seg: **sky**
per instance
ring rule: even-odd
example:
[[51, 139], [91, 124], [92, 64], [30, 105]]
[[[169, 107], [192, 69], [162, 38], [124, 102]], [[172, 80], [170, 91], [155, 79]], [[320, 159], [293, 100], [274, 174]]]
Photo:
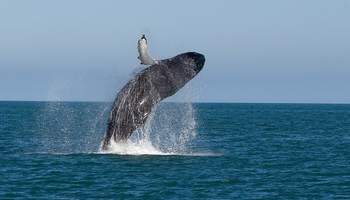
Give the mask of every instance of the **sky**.
[[278, 0], [235, 0], [201, 1], [197, 0], [155, 1], [73, 0], [48, 1], [44, 0], [1, 0], [0, 5], [0, 100], [55, 101], [112, 101], [118, 91], [140, 67], [137, 57], [137, 40], [143, 32], [148, 37], [151, 54], [158, 59], [165, 59], [187, 51], [196, 51], [206, 55], [206, 63], [203, 70], [181, 92], [169, 100], [174, 101], [219, 102], [339, 103], [350, 103], [350, 0], [311, 0], [307, 1], [297, 0], [282, 1]]

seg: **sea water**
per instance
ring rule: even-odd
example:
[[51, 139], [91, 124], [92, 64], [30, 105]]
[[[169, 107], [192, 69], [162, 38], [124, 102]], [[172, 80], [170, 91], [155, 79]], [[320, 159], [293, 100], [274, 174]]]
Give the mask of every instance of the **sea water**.
[[197, 104], [165, 103], [159, 105], [143, 130], [133, 134], [128, 142], [121, 144], [115, 144], [110, 152], [100, 152], [100, 145], [105, 131], [110, 103], [54, 102], [0, 102], [0, 199], [88, 199], [104, 198], [111, 199], [298, 199], [350, 199], [350, 105], [302, 104], [235, 104], [201, 103]]

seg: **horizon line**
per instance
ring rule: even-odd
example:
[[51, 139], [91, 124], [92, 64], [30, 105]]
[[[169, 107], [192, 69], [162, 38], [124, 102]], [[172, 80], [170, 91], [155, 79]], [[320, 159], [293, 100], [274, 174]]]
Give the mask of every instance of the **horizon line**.
[[[183, 101], [162, 101], [165, 103], [184, 103], [205, 104], [319, 104], [330, 105], [328, 104], [335, 105], [346, 105], [350, 104], [350, 102], [248, 102], [244, 102], [234, 101], [230, 102], [226, 101], [195, 101], [191, 102]], [[113, 103], [113, 101], [101, 101], [81, 100], [0, 100], [0, 104], [2, 102], [33, 102], [52, 103]]]

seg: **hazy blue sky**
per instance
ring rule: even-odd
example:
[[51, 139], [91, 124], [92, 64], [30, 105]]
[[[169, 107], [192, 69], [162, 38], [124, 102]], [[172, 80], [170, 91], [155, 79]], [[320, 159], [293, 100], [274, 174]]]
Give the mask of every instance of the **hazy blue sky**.
[[58, 1], [36, 0], [23, 1], [17, 0], [0, 0], [0, 100], [112, 100], [118, 90], [130, 77], [132, 72], [139, 66], [137, 58], [136, 42], [141, 33], [148, 34], [151, 52], [155, 58], [167, 58], [186, 51], [197, 51], [206, 55], [207, 61], [204, 69], [175, 100], [181, 100], [189, 95], [194, 101], [235, 102], [337, 102], [350, 103], [350, 1], [345, 0], [273, 1], [266, 0], [216, 1], [151, 1], [114, 1], [62, 0]]

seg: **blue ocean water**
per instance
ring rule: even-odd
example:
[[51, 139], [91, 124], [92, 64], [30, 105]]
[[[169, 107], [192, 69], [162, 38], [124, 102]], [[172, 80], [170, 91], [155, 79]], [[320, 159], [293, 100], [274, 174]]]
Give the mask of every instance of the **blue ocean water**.
[[[186, 143], [186, 150], [173, 154], [133, 155], [106, 154], [99, 152], [99, 146], [103, 136], [109, 107], [109, 103], [21, 102], [0, 102], [0, 199], [12, 199], [16, 198], [27, 199], [141, 199], [350, 199], [350, 105], [296, 104], [193, 104], [196, 136]], [[175, 110], [184, 105], [167, 103], [165, 107]], [[173, 120], [172, 124], [160, 123], [159, 129], [164, 129], [181, 120]], [[164, 135], [151, 136], [160, 139], [160, 144]], [[175, 116], [187, 120], [180, 113]], [[153, 120], [162, 120], [158, 115]], [[175, 130], [182, 129], [176, 126]]]

